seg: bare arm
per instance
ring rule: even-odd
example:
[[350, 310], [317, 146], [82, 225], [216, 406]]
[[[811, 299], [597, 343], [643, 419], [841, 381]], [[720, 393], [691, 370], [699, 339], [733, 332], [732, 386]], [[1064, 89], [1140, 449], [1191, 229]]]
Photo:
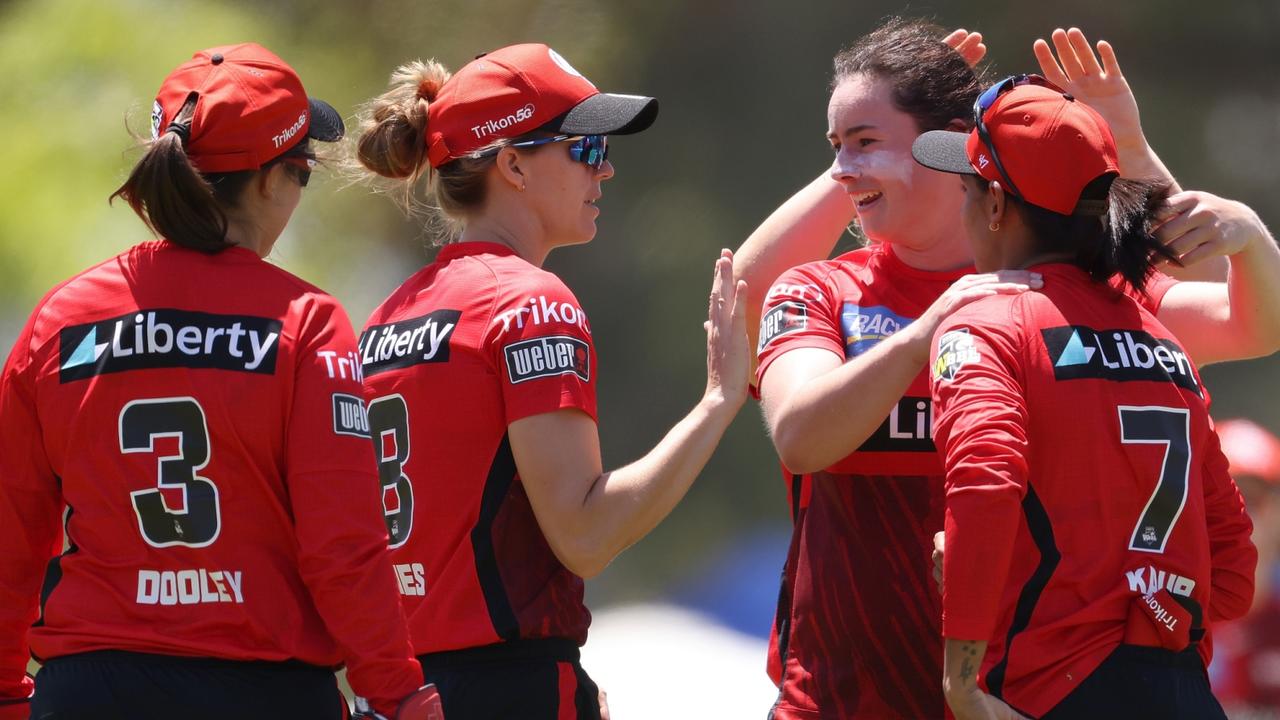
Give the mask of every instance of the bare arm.
[[703, 398], [651, 451], [637, 461], [613, 471], [603, 472], [596, 425], [584, 412], [568, 409], [527, 417], [511, 423], [508, 429], [514, 458], [537, 521], [558, 559], [575, 574], [589, 578], [599, 573], [620, 552], [652, 530], [680, 501], [704, 466], [746, 397], [748, 357], [743, 297], [747, 287], [732, 280], [732, 254], [726, 250], [717, 262], [708, 323], [708, 382]]
[[1042, 286], [1040, 275], [1022, 271], [1003, 271], [990, 274], [964, 276], [938, 298], [920, 318], [850, 362], [826, 350], [801, 348], [783, 354], [768, 368], [760, 387], [766, 421], [781, 460], [792, 472], [812, 472], [828, 466], [852, 452], [875, 431], [927, 362], [933, 331], [952, 311], [984, 296], [1015, 293]]
[[1027, 720], [1023, 716], [998, 699], [982, 691], [977, 684], [978, 674], [988, 643], [984, 641], [947, 639], [945, 640], [943, 690], [948, 703], [957, 720]]
[[1196, 362], [1201, 365], [1268, 355], [1280, 348], [1280, 252], [1272, 235], [1253, 211], [1243, 204], [1201, 192], [1183, 192], [1171, 198], [1170, 209], [1176, 214], [1156, 231], [1156, 235], [1180, 256], [1225, 255], [1229, 261], [1229, 274], [1226, 282], [1184, 282], [1169, 288], [1157, 316], [1183, 343]]
[[734, 277], [747, 282], [746, 326], [750, 345], [755, 347], [763, 302], [767, 291], [781, 274], [792, 267], [828, 257], [855, 215], [854, 205], [843, 188], [825, 171], [777, 208], [748, 238], [735, 254]]

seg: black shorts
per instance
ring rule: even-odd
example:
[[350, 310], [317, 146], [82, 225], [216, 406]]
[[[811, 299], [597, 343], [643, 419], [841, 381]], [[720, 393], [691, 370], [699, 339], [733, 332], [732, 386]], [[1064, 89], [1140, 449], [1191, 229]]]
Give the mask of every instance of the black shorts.
[[237, 661], [209, 658], [192, 658], [121, 651], [98, 651], [49, 659], [36, 675], [30, 717], [34, 720], [167, 720], [173, 718], [201, 720], [306, 718], [320, 720], [341, 720], [349, 714], [332, 669], [295, 662]]
[[1226, 716], [1221, 706], [1213, 695], [1202, 660], [1194, 647], [1178, 653], [1158, 648], [1129, 645], [1121, 645], [1070, 694], [1050, 711], [1042, 716], [1042, 720], [1060, 720], [1085, 717], [1089, 720], [1109, 720], [1113, 718], [1158, 718], [1162, 720], [1225, 720]]
[[446, 720], [599, 720], [598, 688], [581, 667], [578, 647], [571, 641], [558, 639], [516, 641], [475, 648], [419, 656], [426, 682], [435, 684], [440, 694]]

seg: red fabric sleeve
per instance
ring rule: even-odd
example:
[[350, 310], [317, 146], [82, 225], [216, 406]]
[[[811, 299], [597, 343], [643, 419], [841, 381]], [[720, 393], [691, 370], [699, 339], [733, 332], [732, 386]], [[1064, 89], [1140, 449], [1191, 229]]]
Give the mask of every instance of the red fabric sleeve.
[[827, 263], [815, 263], [792, 268], [777, 279], [766, 295], [762, 310], [757, 352], [759, 360], [755, 381], [757, 387], [772, 362], [788, 351], [801, 348], [816, 348], [828, 350], [843, 359], [845, 355], [845, 338], [840, 322], [840, 300], [827, 281]]
[[423, 676], [410, 645], [398, 588], [387, 550], [388, 539], [373, 450], [365, 423], [363, 436], [352, 432], [352, 423], [340, 415], [342, 404], [353, 398], [363, 407], [363, 391], [359, 380], [331, 364], [331, 358], [354, 357], [356, 342], [348, 317], [332, 298], [307, 298], [297, 341], [297, 367], [287, 437], [286, 481], [297, 531], [299, 570], [328, 629], [344, 650], [350, 685], [381, 712], [392, 716], [399, 701], [422, 685]]
[[944, 462], [946, 498], [943, 617], [943, 637], [971, 640], [988, 640], [994, 630], [999, 601], [1007, 579], [1015, 536], [1022, 521], [1021, 501], [1026, 492], [1028, 467], [1028, 430], [1021, 367], [1022, 352], [1008, 297], [1001, 296], [973, 303], [955, 314], [938, 329], [933, 341], [931, 363], [937, 446]]
[[1157, 314], [1165, 296], [1170, 288], [1180, 281], [1164, 273], [1156, 271], [1148, 278], [1142, 292], [1137, 291], [1118, 275], [1112, 277], [1109, 283], [1112, 287], [1132, 298], [1152, 314]]
[[1208, 623], [1233, 620], [1245, 615], [1250, 608], [1255, 590], [1255, 572], [1258, 560], [1258, 553], [1251, 540], [1253, 526], [1238, 488], [1228, 473], [1228, 460], [1221, 450], [1217, 432], [1210, 432], [1207, 453], [1203, 468], [1203, 486], [1205, 498], [1205, 509], [1211, 557], [1211, 585], [1208, 613]]
[[14, 347], [0, 377], [0, 498], [0, 602], [0, 701], [30, 696], [32, 689], [31, 679], [25, 674], [30, 655], [27, 640], [28, 627], [37, 619], [40, 587], [48, 561], [61, 551], [60, 521], [63, 507], [59, 484], [45, 454], [41, 428], [35, 404], [34, 371], [29, 349], [34, 314]]
[[500, 379], [507, 424], [531, 416], [568, 408], [579, 409], [595, 420], [597, 416], [596, 355], [588, 321], [576, 297], [554, 274], [539, 271], [520, 275], [499, 285], [493, 316], [485, 336], [486, 351], [493, 368]]

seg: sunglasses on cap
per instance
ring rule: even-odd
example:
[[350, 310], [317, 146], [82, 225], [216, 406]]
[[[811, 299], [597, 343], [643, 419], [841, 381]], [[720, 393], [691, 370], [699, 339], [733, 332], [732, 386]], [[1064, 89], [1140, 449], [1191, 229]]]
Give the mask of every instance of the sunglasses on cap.
[[[569, 146], [569, 151], [571, 159], [589, 166], [596, 170], [600, 169], [608, 157], [608, 147], [607, 136], [598, 134], [581, 136], [561, 135], [511, 143], [508, 147], [523, 148], [534, 147], [546, 144], [573, 141]], [[498, 147], [479, 152], [473, 156], [478, 158], [494, 155], [502, 148]]]
[[301, 187], [307, 187], [312, 173], [317, 163], [316, 155], [309, 153], [302, 153], [300, 154], [287, 154], [279, 158], [279, 161], [289, 166], [295, 171], [295, 175]]
[[974, 104], [975, 125], [979, 138], [989, 151], [997, 170], [1007, 185], [1007, 190], [1021, 199], [1022, 194], [1015, 185], [1002, 164], [984, 120], [984, 115], [995, 103], [1000, 96], [1016, 87], [1027, 85], [1036, 85], [1046, 87], [1061, 92], [1060, 88], [1039, 74], [1023, 74], [1010, 76], [996, 83], [980, 94]]

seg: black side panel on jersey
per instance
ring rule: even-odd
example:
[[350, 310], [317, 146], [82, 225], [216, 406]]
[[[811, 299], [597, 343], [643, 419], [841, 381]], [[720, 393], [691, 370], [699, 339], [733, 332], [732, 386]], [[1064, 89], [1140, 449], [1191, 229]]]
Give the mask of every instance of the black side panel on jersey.
[[776, 608], [775, 623], [777, 638], [778, 655], [784, 667], [784, 674], [790, 635], [790, 622], [792, 607], [792, 593], [789, 578], [790, 565], [795, 559], [800, 541], [800, 531], [803, 515], [800, 506], [802, 497], [803, 475], [793, 474], [791, 480], [791, 504], [793, 524], [793, 533], [790, 551], [781, 573], [781, 580]]
[[504, 434], [493, 460], [485, 483], [478, 520], [471, 533], [477, 577], [485, 598], [490, 619], [496, 634], [507, 641], [519, 638], [519, 626], [502, 581], [492, 537], [493, 524], [513, 482], [516, 472], [516, 468], [508, 436]]
[[[73, 508], [68, 505], [66, 517], [64, 521], [64, 533], [67, 538], [68, 547], [64, 552], [50, 559], [46, 568], [41, 590], [39, 605], [40, 615], [32, 627], [39, 627], [43, 625], [46, 604], [52, 592], [62, 578], [61, 561], [63, 557], [78, 551], [78, 547], [70, 537], [68, 529], [73, 512]], [[61, 478], [57, 482], [61, 487]]]
[[1004, 655], [987, 675], [988, 689], [993, 696], [1003, 699], [1003, 685], [1012, 644], [1017, 634], [1025, 630], [1041, 595], [1060, 561], [1061, 555], [1057, 547], [1049, 517], [1032, 484], [1028, 482], [1027, 491], [1022, 506], [1028, 529], [1039, 552], [1041, 559], [1035, 570], [1025, 584], [1019, 595], [1004, 646]]

